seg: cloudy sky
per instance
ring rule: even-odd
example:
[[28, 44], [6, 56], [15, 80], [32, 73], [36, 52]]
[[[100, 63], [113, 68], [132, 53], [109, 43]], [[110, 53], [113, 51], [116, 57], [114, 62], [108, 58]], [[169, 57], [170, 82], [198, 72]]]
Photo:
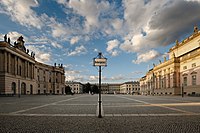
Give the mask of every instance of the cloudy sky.
[[159, 60], [163, 60], [163, 56], [167, 56], [168, 49], [174, 45], [175, 40], [181, 40], [193, 33], [193, 26], [200, 26], [200, 0], [0, 0], [0, 39], [2, 42], [4, 34], [8, 34], [12, 43], [21, 35], [24, 37], [26, 48], [35, 52], [37, 61], [51, 65], [55, 63], [65, 65], [66, 80], [85, 82], [98, 82], [98, 69], [92, 66], [92, 59], [98, 55], [98, 52], [102, 52], [105, 57], [108, 58], [108, 66], [103, 69], [102, 82], [113, 82], [118, 83], [137, 80], [146, 74], [148, 69], [153, 67], [153, 63], [158, 64]]

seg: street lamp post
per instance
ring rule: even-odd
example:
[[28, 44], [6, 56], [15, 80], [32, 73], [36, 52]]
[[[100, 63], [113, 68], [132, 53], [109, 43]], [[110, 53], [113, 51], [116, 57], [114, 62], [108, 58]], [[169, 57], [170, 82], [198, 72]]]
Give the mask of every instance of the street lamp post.
[[98, 66], [99, 68], [99, 97], [98, 101], [99, 105], [99, 111], [98, 118], [102, 118], [101, 109], [102, 100], [101, 99], [101, 71], [102, 67], [106, 67], [107, 65], [107, 58], [103, 57], [102, 53], [100, 51], [98, 55], [96, 58], [93, 58], [93, 66]]

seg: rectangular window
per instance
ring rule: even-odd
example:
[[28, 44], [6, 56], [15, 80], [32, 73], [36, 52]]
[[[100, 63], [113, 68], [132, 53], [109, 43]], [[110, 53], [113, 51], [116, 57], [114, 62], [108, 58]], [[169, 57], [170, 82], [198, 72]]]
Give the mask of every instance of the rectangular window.
[[196, 67], [196, 63], [194, 63], [193, 62], [192, 67]]
[[184, 77], [183, 80], [183, 85], [186, 86], [187, 86], [187, 77]]
[[192, 85], [196, 85], [196, 75], [192, 75]]

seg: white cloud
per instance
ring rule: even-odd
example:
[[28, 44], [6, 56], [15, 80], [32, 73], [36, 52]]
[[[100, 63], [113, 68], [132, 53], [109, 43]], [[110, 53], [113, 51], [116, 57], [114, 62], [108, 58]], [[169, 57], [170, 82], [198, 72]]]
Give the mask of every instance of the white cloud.
[[117, 18], [115, 19], [114, 19], [112, 23], [111, 23], [114, 29], [119, 31], [119, 29], [120, 31], [123, 25], [123, 20], [122, 20], [118, 18]]
[[43, 26], [43, 22], [41, 21], [39, 16], [32, 10], [32, 7], [36, 7], [39, 6], [37, 0], [16, 0], [18, 1], [12, 0], [1, 0], [1, 6], [0, 6], [2, 9], [1, 8], [1, 13], [5, 13], [11, 17], [12, 21], [16, 21], [20, 23], [22, 25], [27, 26], [31, 26], [39, 29]]
[[[200, 12], [200, 3], [190, 0], [190, 2], [186, 1], [159, 0], [159, 2], [156, 0], [152, 1], [146, 1], [146, 2], [139, 0], [124, 0], [123, 2], [125, 7], [124, 18], [127, 26], [127, 30], [128, 34], [124, 37], [124, 41], [121, 45], [120, 48], [125, 51], [130, 52], [138, 52], [140, 53], [145, 50], [146, 51], [159, 46], [168, 45], [174, 42], [178, 39], [183, 35], [188, 33], [188, 31], [191, 31], [192, 27], [197, 24], [200, 20], [197, 12]], [[187, 16], [187, 19], [184, 17]]]
[[[118, 40], [114, 39], [115, 40], [111, 40], [107, 42], [107, 47], [106, 51], [108, 52], [113, 56], [117, 56], [119, 53], [119, 51], [118, 51], [114, 48], [118, 48], [120, 42]], [[115, 50], [114, 51], [114, 49], [115, 49]]]
[[79, 23], [79, 31], [76, 33], [80, 34], [92, 36], [94, 39], [95, 35], [98, 39], [98, 32], [102, 33], [104, 35], [111, 35], [122, 34], [123, 32], [122, 28], [123, 26], [123, 19], [118, 18], [120, 13], [119, 8], [116, 4], [115, 6], [115, 2], [111, 3], [107, 2], [109, 1], [86, 0], [57, 0], [57, 3], [64, 5], [67, 11], [64, 13], [69, 14], [70, 11], [68, 10], [69, 8], [73, 9], [73, 12], [74, 16], [80, 15], [80, 16], [84, 18], [80, 20], [76, 19], [77, 20], [73, 22]]
[[[76, 12], [82, 16], [84, 16], [86, 20], [85, 23], [85, 25], [86, 29], [90, 30], [91, 27], [98, 27], [99, 25], [99, 18], [98, 20], [101, 11], [103, 11], [109, 8], [109, 2], [105, 1], [102, 1], [98, 3], [94, 0], [70, 0], [68, 4], [69, 6], [69, 7], [73, 8], [75, 12]], [[63, 3], [62, 1], [61, 3]]]
[[130, 52], [137, 52], [144, 47], [141, 45], [140, 46], [140, 42], [142, 41], [142, 36], [140, 35], [135, 35], [135, 37], [134, 35], [130, 41], [129, 39], [125, 40], [126, 41], [122, 44], [121, 44], [120, 48], [125, 51]]
[[111, 57], [112, 56], [115, 57], [113, 56], [118, 56], [120, 52], [116, 50], [114, 50], [109, 53], [111, 53]]
[[89, 77], [89, 81], [96, 81], [97, 82], [99, 78], [100, 77], [92, 75], [90, 76]]
[[84, 54], [87, 52], [86, 48], [82, 45], [80, 46], [75, 48], [75, 50], [68, 53], [68, 56], [74, 56]]
[[72, 37], [70, 41], [70, 45], [71, 43], [72, 45], [78, 42], [80, 38], [77, 36], [73, 37]]
[[138, 64], [142, 63], [143, 62], [147, 62], [151, 60], [156, 58], [156, 57], [160, 56], [160, 53], [154, 50], [151, 50], [145, 53], [139, 54], [136, 60], [133, 60], [133, 63]]
[[100, 52], [100, 50], [96, 49], [94, 49], [94, 52]]
[[114, 76], [110, 78], [110, 80], [117, 81], [121, 80], [125, 80], [125, 76], [124, 76], [120, 74], [121, 75]]
[[32, 36], [26, 39], [29, 39], [27, 40], [27, 44], [48, 44], [49, 40], [47, 37], [43, 36], [37, 37], [39, 36]]
[[105, 50], [110, 51], [111, 51], [115, 48], [118, 47], [119, 43], [119, 41], [115, 39], [115, 40], [108, 41], [107, 44], [107, 49]]
[[52, 36], [55, 38], [63, 38], [61, 37], [65, 38], [65, 36], [69, 35], [71, 32], [68, 30], [67, 29], [62, 23], [59, 23], [55, 21], [55, 20], [51, 18], [51, 22], [52, 20], [51, 24], [48, 25], [51, 27]]
[[51, 51], [44, 45], [38, 45], [40, 46], [36, 45], [38, 46], [33, 45], [29, 45], [25, 47], [28, 49], [29, 49], [29, 50], [34, 52], [35, 53], [35, 57], [36, 61], [43, 63], [47, 63], [47, 64], [51, 63], [51, 56], [52, 58]]
[[51, 45], [55, 47], [56, 48], [62, 48], [62, 45], [54, 41], [51, 41]]

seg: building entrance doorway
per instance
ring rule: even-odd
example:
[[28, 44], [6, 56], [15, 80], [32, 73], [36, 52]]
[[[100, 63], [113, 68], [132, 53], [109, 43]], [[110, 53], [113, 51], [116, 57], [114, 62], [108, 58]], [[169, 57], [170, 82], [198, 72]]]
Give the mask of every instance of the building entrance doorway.
[[30, 94], [33, 94], [33, 85], [30, 85]]
[[24, 95], [26, 94], [26, 84], [23, 82], [21, 85], [21, 94]]
[[13, 95], [16, 95], [16, 83], [14, 82], [13, 81], [12, 86]]

